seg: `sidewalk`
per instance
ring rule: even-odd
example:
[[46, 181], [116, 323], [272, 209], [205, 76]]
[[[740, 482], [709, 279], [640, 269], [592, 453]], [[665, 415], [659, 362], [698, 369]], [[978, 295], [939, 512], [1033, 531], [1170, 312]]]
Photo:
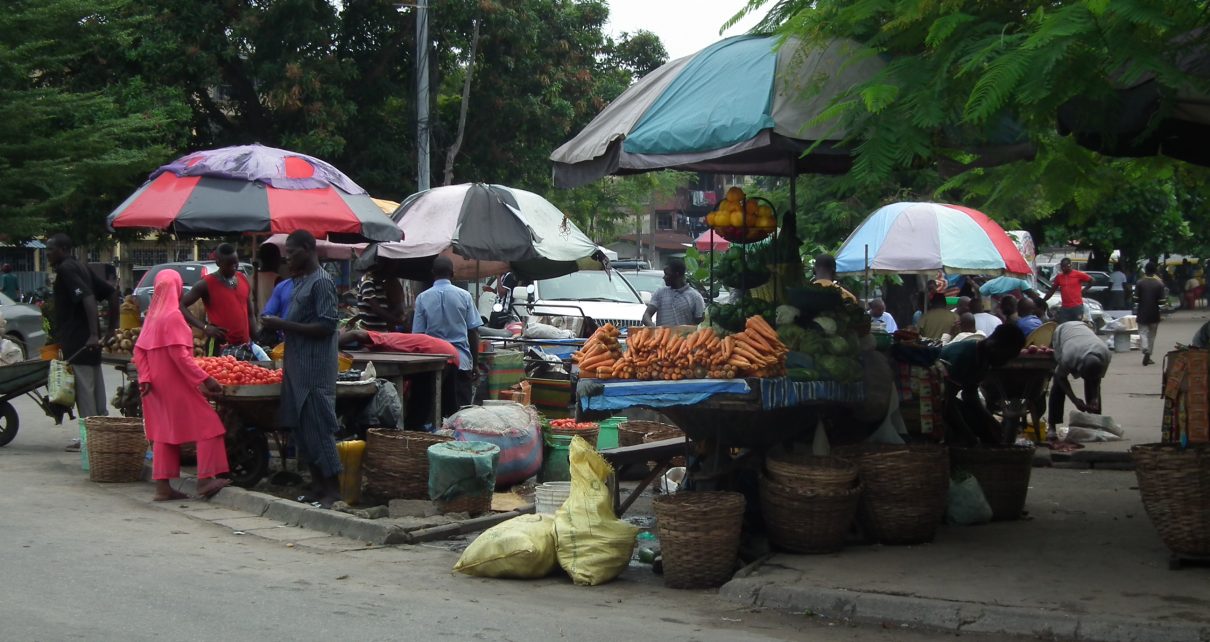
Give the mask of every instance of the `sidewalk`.
[[941, 527], [933, 544], [906, 547], [852, 546], [837, 554], [818, 556], [777, 554], [722, 588], [723, 597], [741, 603], [839, 618], [904, 623], [953, 631], [1003, 633], [1063, 639], [1165, 641], [1210, 640], [1210, 568], [1198, 567], [1169, 571], [1167, 552], [1143, 510], [1133, 472], [1034, 468], [1026, 520], [971, 527]]
[[[972, 527], [941, 527], [933, 544], [907, 547], [853, 546], [833, 555], [809, 556], [778, 554], [742, 572], [720, 591], [725, 598], [741, 603], [837, 618], [902, 623], [959, 632], [1004, 633], [1062, 639], [1155, 641], [1210, 640], [1210, 567], [1198, 566], [1169, 571], [1169, 555], [1143, 510], [1134, 472], [1100, 469], [1095, 462], [1092, 469], [1034, 468], [1025, 520]], [[1132, 445], [1157, 442], [1163, 402], [1160, 393], [1163, 355], [1177, 342], [1187, 343], [1210, 313], [1204, 310], [1176, 313], [1161, 323], [1154, 366], [1143, 367], [1141, 352], [1115, 353], [1102, 389], [1105, 411], [1125, 427], [1127, 440], [1087, 445], [1081, 452], [1125, 454]], [[1060, 465], [1087, 468], [1088, 463], [1072, 462]]]

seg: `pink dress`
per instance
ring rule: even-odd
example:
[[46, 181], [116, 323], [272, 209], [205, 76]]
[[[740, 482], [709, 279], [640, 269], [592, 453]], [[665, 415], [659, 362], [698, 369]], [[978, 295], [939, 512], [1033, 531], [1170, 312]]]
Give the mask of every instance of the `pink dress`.
[[201, 441], [223, 435], [226, 431], [217, 414], [198, 387], [209, 376], [194, 362], [192, 346], [167, 345], [159, 348], [145, 349], [136, 346], [133, 359], [138, 371], [140, 383], [151, 382], [150, 393], [142, 398], [145, 431], [149, 440], [170, 445]]

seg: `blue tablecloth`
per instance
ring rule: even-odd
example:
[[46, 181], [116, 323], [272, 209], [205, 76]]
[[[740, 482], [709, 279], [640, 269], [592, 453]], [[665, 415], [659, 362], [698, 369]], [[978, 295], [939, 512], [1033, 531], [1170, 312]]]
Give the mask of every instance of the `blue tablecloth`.
[[[633, 407], [656, 408], [698, 404], [718, 394], [749, 394], [752, 389], [746, 379], [723, 380], [698, 379], [675, 381], [613, 381], [581, 380], [576, 392], [582, 411], [615, 411]], [[792, 407], [820, 401], [854, 402], [864, 400], [864, 383], [844, 384], [832, 381], [797, 382], [784, 377], [759, 379], [761, 405], [764, 410]]]
[[792, 407], [816, 401], [857, 402], [864, 400], [865, 396], [864, 384], [860, 382], [854, 383], [842, 383], [834, 381], [793, 381], [785, 377], [760, 379], [762, 405], [764, 409]]
[[610, 381], [582, 380], [577, 390], [580, 406], [583, 411], [611, 411], [640, 406], [655, 408], [697, 404], [717, 394], [748, 394], [751, 390], [746, 380], [740, 379], [725, 380], [703, 379], [674, 381]]

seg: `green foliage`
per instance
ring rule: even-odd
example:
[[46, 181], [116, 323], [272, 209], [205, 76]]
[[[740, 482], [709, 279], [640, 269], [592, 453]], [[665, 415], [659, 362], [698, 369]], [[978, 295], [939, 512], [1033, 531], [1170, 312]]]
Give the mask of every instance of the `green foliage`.
[[17, 2], [0, 13], [0, 226], [6, 239], [30, 238], [57, 229], [88, 239], [111, 208], [120, 202], [143, 177], [184, 141], [188, 114], [177, 91], [124, 72], [138, 63], [130, 53], [151, 16], [127, 1], [38, 0]]
[[[19, 0], [0, 15], [0, 216], [5, 232], [16, 236], [42, 234], [50, 221], [82, 240], [108, 240], [103, 217], [140, 185], [149, 171], [186, 151], [254, 142], [297, 150], [331, 161], [374, 195], [398, 200], [416, 190], [415, 11], [384, 0], [325, 2], [313, 0], [226, 0], [222, 2], [103, 0]], [[454, 182], [489, 181], [550, 194], [549, 152], [570, 137], [637, 77], [662, 63], [667, 55], [657, 37], [644, 30], [612, 39], [604, 34], [609, 8], [604, 0], [450, 0], [430, 4], [432, 132], [431, 161], [437, 177], [456, 134], [463, 80], [470, 65], [475, 64], [465, 137], [454, 168]], [[621, 219], [650, 198], [655, 182], [596, 187], [568, 196], [578, 223], [588, 222], [607, 238]], [[473, 21], [480, 23], [481, 37], [474, 61], [468, 59]]]

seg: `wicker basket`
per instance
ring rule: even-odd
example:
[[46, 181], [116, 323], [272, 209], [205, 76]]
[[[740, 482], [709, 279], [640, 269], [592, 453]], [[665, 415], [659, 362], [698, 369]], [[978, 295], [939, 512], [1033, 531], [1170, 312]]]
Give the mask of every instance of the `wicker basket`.
[[850, 489], [858, 485], [858, 471], [856, 465], [848, 460], [837, 457], [825, 457], [815, 456], [805, 450], [793, 451], [777, 450], [769, 453], [765, 461], [766, 474], [774, 481], [798, 491], [813, 490], [825, 491]]
[[136, 482], [141, 480], [148, 444], [141, 418], [97, 416], [84, 418], [85, 426], [90, 480], [96, 482], [113, 483]]
[[977, 480], [982, 491], [993, 512], [993, 520], [1015, 520], [1021, 517], [1028, 492], [1035, 450], [1034, 446], [987, 446], [975, 448], [959, 448], [950, 446], [950, 469], [967, 471]]
[[842, 548], [857, 511], [861, 493], [861, 485], [824, 490], [802, 490], [782, 484], [766, 475], [762, 475], [760, 481], [761, 508], [772, 544], [781, 549], [796, 553], [830, 553]]
[[1135, 463], [1135, 470], [1144, 507], [1166, 547], [1174, 554], [1198, 557], [1210, 556], [1210, 446], [1203, 445], [1180, 449], [1176, 444], [1147, 444], [1132, 447], [1130, 451]]
[[945, 513], [949, 481], [949, 459], [945, 446], [930, 444], [896, 445], [875, 444], [862, 444], [834, 449], [833, 454], [853, 461], [857, 465], [863, 489], [857, 517], [867, 533], [883, 544], [917, 544], [931, 541]]
[[632, 446], [644, 443], [644, 437], [647, 433], [661, 431], [675, 430], [680, 431], [676, 426], [662, 422], [642, 420], [629, 420], [618, 425], [619, 446]]
[[440, 436], [422, 432], [377, 428], [368, 430], [363, 470], [367, 493], [381, 500], [400, 498], [417, 499], [429, 499], [428, 485], [429, 469], [427, 450], [430, 445], [451, 441], [451, 437]]
[[656, 497], [653, 503], [664, 566], [664, 584], [670, 588], [713, 588], [721, 585], [730, 579], [736, 568], [745, 501], [741, 493], [712, 491], [708, 492], [683, 492]]

